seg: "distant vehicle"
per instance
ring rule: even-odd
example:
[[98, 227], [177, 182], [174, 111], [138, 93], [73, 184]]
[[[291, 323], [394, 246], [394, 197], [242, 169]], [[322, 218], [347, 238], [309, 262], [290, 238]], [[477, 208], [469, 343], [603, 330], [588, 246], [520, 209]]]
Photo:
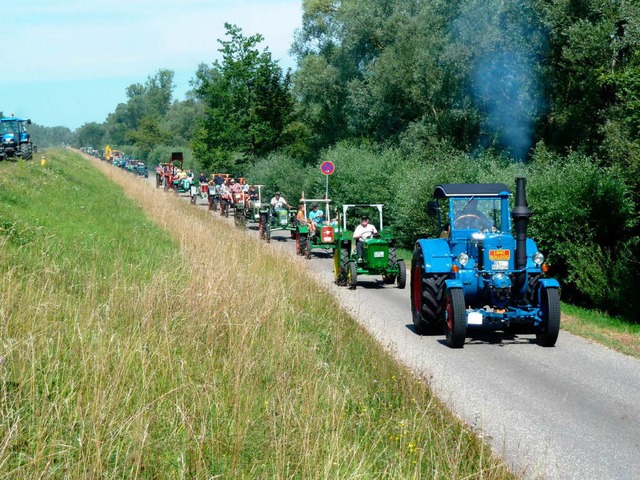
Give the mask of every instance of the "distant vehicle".
[[31, 119], [22, 119], [12, 116], [8, 117], [0, 118], [0, 161], [12, 157], [20, 158], [27, 160], [32, 158], [33, 153], [37, 151], [37, 147], [31, 142], [30, 134], [27, 131], [26, 125], [31, 125]]

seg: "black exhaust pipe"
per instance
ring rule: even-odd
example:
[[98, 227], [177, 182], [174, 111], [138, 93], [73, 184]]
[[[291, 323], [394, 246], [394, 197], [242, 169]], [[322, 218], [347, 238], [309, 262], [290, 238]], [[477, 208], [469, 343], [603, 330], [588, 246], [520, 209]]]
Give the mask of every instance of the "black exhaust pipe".
[[[519, 176], [516, 180], [516, 197], [515, 206], [512, 211], [512, 217], [514, 222], [516, 242], [515, 265], [515, 270], [524, 270], [527, 264], [527, 258], [526, 245], [528, 221], [532, 214], [527, 204], [525, 186], [526, 188], [526, 179]], [[516, 291], [520, 291], [526, 280], [526, 271], [516, 275]]]

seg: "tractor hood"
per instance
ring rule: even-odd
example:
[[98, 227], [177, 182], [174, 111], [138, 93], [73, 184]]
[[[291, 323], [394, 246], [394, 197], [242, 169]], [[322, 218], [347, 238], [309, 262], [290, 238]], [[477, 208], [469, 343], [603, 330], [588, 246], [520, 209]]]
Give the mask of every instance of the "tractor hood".
[[7, 133], [7, 134], [2, 135], [2, 143], [5, 144], [10, 143], [14, 143], [15, 141], [15, 134], [11, 133]]

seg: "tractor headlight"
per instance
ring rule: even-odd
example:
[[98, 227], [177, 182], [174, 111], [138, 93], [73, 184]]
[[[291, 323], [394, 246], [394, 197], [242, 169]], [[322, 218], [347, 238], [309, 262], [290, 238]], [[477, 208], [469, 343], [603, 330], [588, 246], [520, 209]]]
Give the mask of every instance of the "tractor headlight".
[[539, 252], [536, 252], [532, 257], [533, 262], [538, 266], [542, 265], [545, 259], [543, 254]]
[[464, 267], [468, 264], [469, 260], [469, 256], [465, 253], [461, 253], [457, 258], [458, 263], [463, 267]]

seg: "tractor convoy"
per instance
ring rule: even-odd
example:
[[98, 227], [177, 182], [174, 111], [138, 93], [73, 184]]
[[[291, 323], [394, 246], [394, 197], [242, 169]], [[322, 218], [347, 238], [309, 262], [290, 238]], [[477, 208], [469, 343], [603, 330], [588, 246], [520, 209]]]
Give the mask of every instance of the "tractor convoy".
[[[481, 331], [498, 331], [534, 335], [539, 346], [552, 347], [557, 341], [560, 325], [559, 282], [546, 275], [548, 267], [534, 240], [526, 236], [530, 213], [526, 198], [524, 178], [517, 178], [514, 207], [510, 205], [511, 191], [506, 184], [442, 184], [436, 186], [427, 210], [438, 221], [439, 238], [419, 238], [414, 245], [410, 268], [410, 305], [415, 332], [422, 335], [445, 333], [445, 344], [452, 348], [463, 348], [467, 337]], [[334, 284], [355, 290], [364, 277], [379, 277], [378, 281], [366, 283], [382, 290], [394, 283], [399, 290], [407, 286], [407, 266], [399, 254], [392, 231], [384, 224], [383, 204], [345, 204], [337, 208], [328, 197], [309, 199], [302, 194], [297, 206], [291, 205], [277, 192], [270, 201], [265, 199], [264, 185], [250, 185], [242, 178], [235, 180], [228, 174], [212, 174], [208, 179], [202, 175], [199, 180], [184, 171], [182, 153], [173, 152], [168, 162], [156, 166], [156, 187], [188, 196], [193, 205], [200, 198], [206, 201], [209, 209], [225, 217], [232, 216], [238, 228], [255, 228], [263, 241], [270, 242], [275, 231], [288, 232], [286, 236], [279, 235], [278, 240], [295, 239], [296, 253], [310, 260], [315, 254], [333, 258]], [[369, 215], [375, 220], [369, 224]]]

